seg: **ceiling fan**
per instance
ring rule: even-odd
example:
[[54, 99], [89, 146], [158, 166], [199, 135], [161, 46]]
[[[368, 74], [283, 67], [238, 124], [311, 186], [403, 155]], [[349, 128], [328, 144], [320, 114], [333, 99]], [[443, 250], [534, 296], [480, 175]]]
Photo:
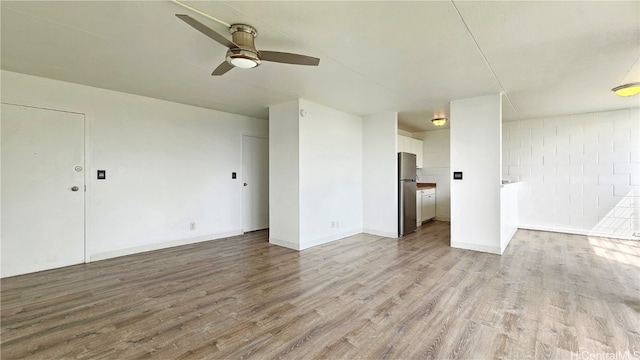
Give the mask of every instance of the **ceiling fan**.
[[183, 14], [176, 14], [177, 17], [205, 35], [219, 43], [229, 48], [226, 54], [226, 61], [221, 64], [215, 69], [211, 75], [216, 76], [223, 75], [234, 67], [245, 68], [253, 68], [259, 66], [262, 61], [267, 61], [290, 64], [316, 66], [319, 64], [320, 59], [313, 57], [297, 54], [282, 52], [257, 50], [254, 44], [254, 40], [257, 35], [256, 29], [251, 26], [243, 24], [234, 24], [230, 26], [229, 30], [232, 35], [232, 41], [191, 17]]

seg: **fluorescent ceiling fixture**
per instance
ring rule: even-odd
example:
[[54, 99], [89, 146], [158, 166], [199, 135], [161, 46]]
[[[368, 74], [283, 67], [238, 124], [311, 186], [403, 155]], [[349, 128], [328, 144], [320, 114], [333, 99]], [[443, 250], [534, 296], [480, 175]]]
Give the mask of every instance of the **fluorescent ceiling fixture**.
[[632, 96], [637, 94], [640, 93], [640, 83], [630, 83], [613, 88], [612, 91], [616, 93], [617, 95], [625, 97]]
[[255, 67], [259, 64], [257, 62], [251, 59], [243, 58], [240, 57], [230, 58], [230, 62], [233, 66], [246, 69]]
[[431, 120], [434, 125], [437, 126], [442, 126], [446, 123], [447, 119], [448, 118], [436, 118]]

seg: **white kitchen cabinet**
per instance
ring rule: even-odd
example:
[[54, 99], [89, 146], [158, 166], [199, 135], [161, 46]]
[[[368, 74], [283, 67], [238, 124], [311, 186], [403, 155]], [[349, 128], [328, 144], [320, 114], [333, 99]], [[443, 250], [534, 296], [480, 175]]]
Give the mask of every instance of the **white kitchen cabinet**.
[[397, 135], [397, 151], [400, 152], [404, 152], [411, 153], [410, 140], [410, 138], [401, 135]]
[[422, 168], [423, 166], [423, 141], [411, 138], [410, 139], [410, 153], [416, 154], [416, 167], [418, 168]]
[[397, 135], [397, 151], [411, 153], [416, 155], [416, 168], [423, 168], [423, 141], [415, 139], [401, 135]]
[[422, 190], [418, 190], [417, 192], [416, 190], [416, 226], [421, 226], [422, 224], [422, 218], [421, 214], [422, 206]]
[[421, 208], [420, 217], [421, 221], [426, 221], [435, 218], [436, 214], [436, 198], [435, 189], [431, 188], [433, 189], [428, 189], [422, 190]]

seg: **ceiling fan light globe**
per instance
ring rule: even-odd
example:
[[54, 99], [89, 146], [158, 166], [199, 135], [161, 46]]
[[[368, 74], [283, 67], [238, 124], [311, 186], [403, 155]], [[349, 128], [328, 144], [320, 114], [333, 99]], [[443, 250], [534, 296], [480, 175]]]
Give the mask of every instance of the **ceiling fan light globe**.
[[256, 67], [258, 64], [257, 62], [251, 59], [244, 58], [240, 57], [233, 57], [235, 58], [230, 58], [229, 61], [233, 66], [240, 68], [247, 69]]

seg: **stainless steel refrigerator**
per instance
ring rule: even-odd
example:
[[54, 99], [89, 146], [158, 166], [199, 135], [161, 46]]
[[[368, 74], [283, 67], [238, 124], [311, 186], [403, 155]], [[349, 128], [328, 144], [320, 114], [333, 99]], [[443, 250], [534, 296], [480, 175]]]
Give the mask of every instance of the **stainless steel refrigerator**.
[[416, 154], [401, 152], [398, 155], [398, 174], [399, 184], [398, 195], [399, 213], [398, 232], [399, 236], [403, 236], [416, 230], [416, 193], [417, 189], [416, 176]]

